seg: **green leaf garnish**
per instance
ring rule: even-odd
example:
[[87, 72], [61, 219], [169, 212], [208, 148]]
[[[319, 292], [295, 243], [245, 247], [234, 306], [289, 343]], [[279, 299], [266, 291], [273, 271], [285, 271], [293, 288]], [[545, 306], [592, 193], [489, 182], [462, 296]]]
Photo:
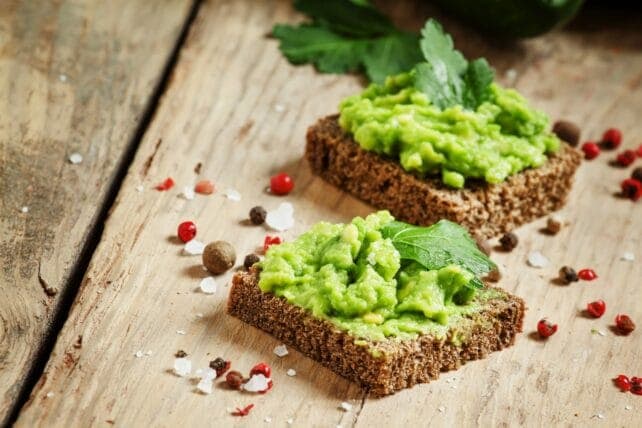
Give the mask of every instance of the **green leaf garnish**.
[[399, 253], [402, 260], [412, 260], [429, 270], [440, 269], [450, 264], [454, 264], [466, 269], [476, 275], [469, 285], [476, 288], [482, 288], [483, 284], [479, 278], [497, 267], [478, 247], [475, 242], [470, 236], [466, 229], [452, 222], [446, 220], [442, 220], [430, 227], [420, 227], [397, 221], [386, 224], [380, 231], [385, 238], [390, 238], [393, 244]]

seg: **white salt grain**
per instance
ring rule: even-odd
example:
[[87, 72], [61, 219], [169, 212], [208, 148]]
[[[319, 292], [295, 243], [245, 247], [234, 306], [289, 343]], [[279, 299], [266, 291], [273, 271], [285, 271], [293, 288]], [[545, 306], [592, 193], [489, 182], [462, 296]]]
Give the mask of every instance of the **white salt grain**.
[[224, 192], [225, 198], [226, 196], [229, 200], [237, 202], [241, 200], [241, 195], [237, 190], [230, 188], [229, 188]]
[[217, 290], [217, 284], [214, 278], [212, 277], [207, 277], [203, 279], [202, 279], [199, 285], [200, 291], [206, 294], [214, 294]]
[[625, 410], [632, 410], [632, 406], [630, 405], [626, 405], [625, 408]]
[[289, 353], [286, 346], [282, 344], [275, 347], [273, 351], [275, 355], [276, 355], [279, 357], [283, 357], [289, 354]]
[[342, 402], [340, 405], [340, 409], [346, 412], [348, 412], [352, 409], [352, 405], [350, 403], [346, 402]]
[[203, 318], [204, 316], [204, 314], [202, 313], [197, 313], [194, 315], [198, 318]]
[[83, 160], [82, 154], [75, 152], [71, 154], [68, 159], [70, 163], [75, 164], [80, 164]]
[[27, 206], [23, 206], [21, 209], [22, 214], [23, 213], [27, 213], [29, 212], [29, 208]]
[[151, 350], [149, 350], [145, 352], [146, 357], [147, 356], [151, 356], [153, 353], [153, 351]]
[[540, 251], [533, 251], [528, 254], [527, 261], [528, 265], [535, 268], [544, 268], [548, 266], [550, 262]]
[[246, 383], [242, 385], [242, 389], [249, 392], [255, 392], [264, 391], [268, 389], [270, 379], [261, 374], [256, 374], [251, 377]]
[[188, 200], [193, 200], [195, 197], [195, 192], [193, 186], [184, 186], [180, 196], [185, 199]]
[[278, 112], [283, 112], [285, 110], [285, 106], [284, 106], [281, 104], [276, 104], [274, 107], [274, 109]]
[[195, 239], [192, 239], [186, 243], [183, 249], [184, 253], [188, 255], [202, 255], [205, 247], [205, 244]]
[[291, 377], [292, 377], [296, 376], [297, 372], [293, 369], [291, 368], [287, 370], [286, 374]]
[[267, 213], [265, 221], [266, 225], [275, 230], [280, 231], [286, 231], [294, 226], [294, 209], [291, 203], [285, 202], [280, 204], [278, 208]]
[[135, 188], [136, 191], [140, 193], [144, 191], [144, 186], [142, 185], [137, 185]]
[[67, 80], [67, 76], [64, 74], [60, 74], [59, 77], [60, 82], [61, 82], [65, 83]]
[[439, 412], [443, 413], [445, 410], [445, 406], [439, 406], [438, 409]]
[[143, 352], [141, 350], [137, 350], [139, 351], [136, 351], [134, 355], [135, 355], [136, 358], [140, 358], [143, 357]]
[[286, 422], [288, 425], [292, 425], [294, 421], [294, 419], [292, 418], [290, 418], [286, 420]]
[[183, 330], [177, 330], [176, 333], [180, 335], [186, 335], [186, 332]]
[[179, 376], [183, 377], [189, 375], [191, 372], [192, 364], [190, 360], [186, 358], [176, 358], [174, 362], [174, 372]]
[[264, 419], [264, 420], [266, 423], [270, 423], [272, 420], [273, 419], [269, 416], [266, 416]]
[[52, 398], [54, 395], [54, 393], [50, 391], [50, 393], [49, 391], [46, 395], [47, 398]]
[[631, 252], [624, 252], [621, 257], [621, 260], [629, 262], [631, 262], [635, 260], [635, 255]]
[[211, 378], [202, 378], [199, 382], [196, 387], [198, 391], [204, 394], [208, 395], [212, 393], [212, 391], [213, 383]]

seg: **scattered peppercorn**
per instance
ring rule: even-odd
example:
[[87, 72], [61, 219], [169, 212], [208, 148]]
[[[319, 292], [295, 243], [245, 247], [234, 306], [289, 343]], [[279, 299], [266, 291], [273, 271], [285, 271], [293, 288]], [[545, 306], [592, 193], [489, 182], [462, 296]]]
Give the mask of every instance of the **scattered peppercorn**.
[[248, 270], [255, 264], [260, 261], [260, 259], [257, 255], [252, 253], [247, 255], [246, 256], [244, 260], [244, 266], [246, 270]]
[[214, 193], [215, 189], [215, 187], [214, 183], [209, 180], [202, 180], [197, 183], [196, 184], [194, 190], [197, 193], [207, 195]]
[[178, 358], [184, 358], [188, 355], [185, 351], [181, 350], [179, 350], [175, 353], [175, 357]]
[[557, 234], [560, 230], [562, 226], [562, 221], [558, 218], [554, 216], [552, 216], [547, 219], [546, 231], [551, 234], [553, 235]]
[[195, 224], [191, 221], [186, 221], [179, 224], [177, 231], [177, 235], [182, 242], [186, 243], [190, 241], [195, 237], [197, 233], [197, 229]]
[[488, 273], [484, 279], [485, 279], [492, 282], [498, 282], [501, 278], [502, 277], [501, 272], [498, 267], [496, 267], [489, 272]]
[[631, 382], [629, 378], [625, 375], [623, 374], [619, 374], [614, 380], [614, 382], [619, 389], [623, 392], [629, 391], [631, 388]]
[[632, 319], [628, 315], [622, 314], [618, 314], [615, 319], [616, 326], [619, 332], [625, 335], [627, 335], [634, 331], [636, 326]]
[[287, 174], [282, 172], [271, 177], [270, 182], [270, 189], [271, 193], [278, 195], [285, 195], [291, 192], [294, 187], [294, 183], [291, 177]]
[[636, 159], [636, 153], [632, 150], [625, 150], [617, 155], [616, 160], [617, 164], [623, 167], [627, 167], [633, 163]]
[[537, 330], [541, 338], [547, 338], [551, 336], [557, 332], [558, 326], [557, 324], [551, 324], [548, 320], [544, 318], [539, 321], [537, 325]]
[[271, 378], [271, 369], [269, 365], [263, 362], [257, 364], [252, 368], [250, 372], [250, 376], [261, 374], [267, 378]]
[[267, 215], [267, 211], [261, 206], [255, 206], [250, 210], [249, 215], [250, 221], [255, 225], [260, 225], [264, 223]]
[[265, 236], [263, 248], [266, 252], [270, 246], [273, 245], [277, 245], [282, 243], [281, 238], [277, 236], [272, 237], [272, 236], [267, 235], [269, 236]]
[[254, 404], [249, 404], [249, 405], [243, 408], [238, 408], [238, 406], [234, 412], [232, 412], [233, 417], [234, 416], [245, 416], [249, 414], [251, 410], [254, 406]]
[[578, 273], [578, 278], [587, 281], [591, 281], [597, 278], [598, 277], [594, 270], [590, 269], [581, 269]]
[[170, 176], [156, 186], [156, 190], [163, 191], [165, 191], [170, 189], [175, 185], [174, 181]]
[[581, 146], [581, 150], [584, 152], [585, 158], [585, 159], [590, 160], [596, 158], [600, 153], [600, 149], [598, 145], [593, 142], [586, 142]]
[[508, 232], [501, 237], [499, 241], [502, 249], [505, 251], [512, 251], [517, 245], [519, 240], [518, 239], [517, 235], [511, 232]]
[[631, 176], [631, 178], [637, 180], [637, 181], [642, 183], [642, 167], [637, 167], [632, 171]]
[[244, 377], [243, 376], [240, 372], [236, 371], [229, 371], [226, 376], [225, 380], [227, 385], [232, 389], [240, 390], [242, 385], [244, 381]]
[[622, 139], [622, 134], [620, 130], [615, 128], [610, 128], [605, 131], [602, 137], [601, 144], [603, 148], [608, 149], [615, 149], [620, 146]]
[[559, 120], [553, 125], [552, 131], [558, 138], [572, 146], [576, 147], [579, 141], [581, 132], [579, 127], [574, 123], [569, 121], [563, 120]]
[[606, 305], [604, 301], [602, 300], [596, 300], [598, 301], [594, 301], [587, 304], [587, 312], [592, 316], [595, 318], [599, 318], [605, 313], [606, 309]]
[[559, 277], [560, 281], [566, 284], [570, 284], [572, 282], [576, 282], [580, 279], [578, 279], [578, 275], [574, 269], [568, 266], [563, 266], [559, 271]]
[[216, 377], [218, 378], [224, 374], [231, 366], [231, 361], [227, 361], [220, 357], [218, 357], [214, 360], [210, 361], [209, 366], [212, 369], [216, 371]]
[[622, 181], [621, 185], [622, 195], [634, 201], [636, 201], [642, 197], [642, 183], [635, 179], [629, 178]]
[[229, 243], [225, 241], [216, 241], [208, 244], [203, 251], [202, 260], [204, 265], [211, 273], [220, 274], [233, 267], [236, 260], [236, 254], [233, 246]]

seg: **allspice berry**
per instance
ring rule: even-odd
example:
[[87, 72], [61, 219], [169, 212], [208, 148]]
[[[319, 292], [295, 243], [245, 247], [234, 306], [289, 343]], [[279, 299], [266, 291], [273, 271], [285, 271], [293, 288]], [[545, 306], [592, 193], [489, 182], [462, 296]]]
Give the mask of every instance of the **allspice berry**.
[[248, 270], [256, 263], [260, 261], [260, 259], [256, 254], [252, 253], [247, 255], [244, 260], [244, 266], [246, 270]]
[[213, 274], [220, 274], [233, 267], [236, 260], [236, 255], [234, 247], [229, 243], [225, 241], [217, 241], [209, 243], [205, 248], [202, 257], [204, 266]]
[[511, 232], [508, 232], [500, 238], [499, 243], [500, 241], [501, 248], [505, 251], [511, 251], [517, 246], [518, 242], [518, 236]]
[[579, 127], [574, 123], [569, 121], [561, 120], [555, 123], [553, 127], [552, 132], [561, 140], [566, 142], [573, 147], [577, 146], [579, 141], [581, 132]]
[[560, 230], [562, 226], [562, 220], [556, 216], [552, 216], [547, 219], [546, 230], [548, 233], [553, 235], [557, 234]]
[[266, 218], [267, 213], [265, 209], [263, 207], [259, 206], [255, 206], [250, 210], [249, 215], [250, 220], [252, 224], [256, 225], [260, 225], [264, 223]]

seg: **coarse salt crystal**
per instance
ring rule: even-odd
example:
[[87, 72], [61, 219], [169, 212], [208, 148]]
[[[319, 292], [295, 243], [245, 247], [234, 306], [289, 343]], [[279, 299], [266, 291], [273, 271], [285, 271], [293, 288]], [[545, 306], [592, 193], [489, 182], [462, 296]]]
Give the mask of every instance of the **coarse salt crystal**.
[[186, 335], [186, 332], [183, 330], [177, 330], [176, 333], [180, 335]]
[[215, 379], [217, 376], [217, 374], [215, 370], [209, 367], [205, 368], [207, 369], [202, 370], [203, 373], [202, 378], [205, 379]]
[[224, 193], [225, 196], [230, 200], [237, 202], [241, 200], [241, 195], [237, 190], [230, 188], [228, 188]]
[[602, 414], [600, 413], [596, 413], [598, 414], [593, 415], [593, 418], [603, 419], [606, 417]]
[[269, 416], [266, 416], [264, 419], [264, 420], [266, 423], [270, 423], [272, 420], [273, 419]]
[[136, 354], [134, 354], [136, 358], [140, 358], [143, 357], [144, 354], [143, 353], [141, 350], [139, 350], [134, 353]]
[[294, 421], [294, 419], [292, 418], [288, 418], [286, 421], [286, 422], [288, 425], [292, 425]]
[[180, 196], [187, 200], [193, 200], [195, 197], [195, 193], [193, 187], [194, 186], [184, 186]]
[[625, 408], [625, 410], [632, 410], [632, 406], [630, 405], [626, 405]]
[[174, 372], [179, 376], [183, 377], [189, 375], [191, 372], [192, 364], [190, 360], [185, 358], [176, 358], [174, 362]]
[[184, 253], [188, 254], [189, 255], [202, 255], [205, 247], [204, 243], [195, 239], [192, 239], [185, 244], [183, 249]]
[[276, 355], [279, 357], [283, 357], [289, 354], [289, 353], [286, 346], [282, 344], [275, 347], [273, 351], [275, 355]]
[[288, 230], [294, 226], [294, 216], [293, 218], [294, 209], [291, 203], [285, 202], [280, 204], [278, 208], [274, 210], [268, 212], [266, 216], [265, 223], [271, 228], [278, 231], [282, 232]]
[[535, 268], [543, 268], [549, 266], [549, 260], [539, 251], [533, 251], [528, 254], [527, 261], [528, 265]]
[[445, 410], [445, 406], [439, 406], [438, 409], [439, 412], [443, 413]]
[[54, 395], [54, 393], [50, 391], [50, 393], [49, 391], [46, 395], [47, 398], [52, 398]]
[[199, 285], [200, 291], [206, 294], [214, 294], [217, 290], [217, 284], [214, 278], [212, 277], [207, 277], [203, 279], [202, 279]]
[[137, 185], [135, 188], [136, 191], [139, 192], [139, 193], [144, 191], [144, 186], [142, 185]]
[[292, 377], [296, 376], [297, 372], [293, 369], [291, 368], [287, 370], [286, 374], [291, 377]]
[[212, 393], [212, 391], [213, 383], [211, 378], [202, 378], [199, 382], [196, 387], [198, 391], [204, 394], [208, 395]]
[[342, 402], [340, 405], [340, 409], [344, 411], [348, 412], [352, 409], [352, 405], [350, 403], [346, 402]]
[[24, 205], [21, 209], [21, 212], [24, 213], [28, 213], [29, 211], [29, 207], [25, 206]]
[[151, 356], [153, 353], [153, 351], [151, 350], [147, 350], [145, 353], [146, 356]]
[[274, 107], [274, 109], [278, 112], [283, 112], [285, 110], [285, 106], [284, 106], [281, 104], [276, 104]]
[[71, 154], [68, 159], [70, 163], [75, 164], [80, 164], [83, 160], [82, 154], [75, 152]]
[[65, 82], [67, 81], [67, 76], [64, 74], [60, 74], [59, 76], [59, 80], [64, 83]]
[[269, 387], [269, 383], [270, 379], [265, 377], [263, 374], [256, 374], [251, 377], [247, 382], [242, 385], [242, 389], [249, 392], [258, 392], [267, 390]]
[[203, 318], [204, 316], [204, 314], [202, 313], [197, 313], [194, 315], [198, 318]]
[[631, 252], [624, 252], [621, 257], [621, 260], [630, 262], [635, 260], [635, 255]]

